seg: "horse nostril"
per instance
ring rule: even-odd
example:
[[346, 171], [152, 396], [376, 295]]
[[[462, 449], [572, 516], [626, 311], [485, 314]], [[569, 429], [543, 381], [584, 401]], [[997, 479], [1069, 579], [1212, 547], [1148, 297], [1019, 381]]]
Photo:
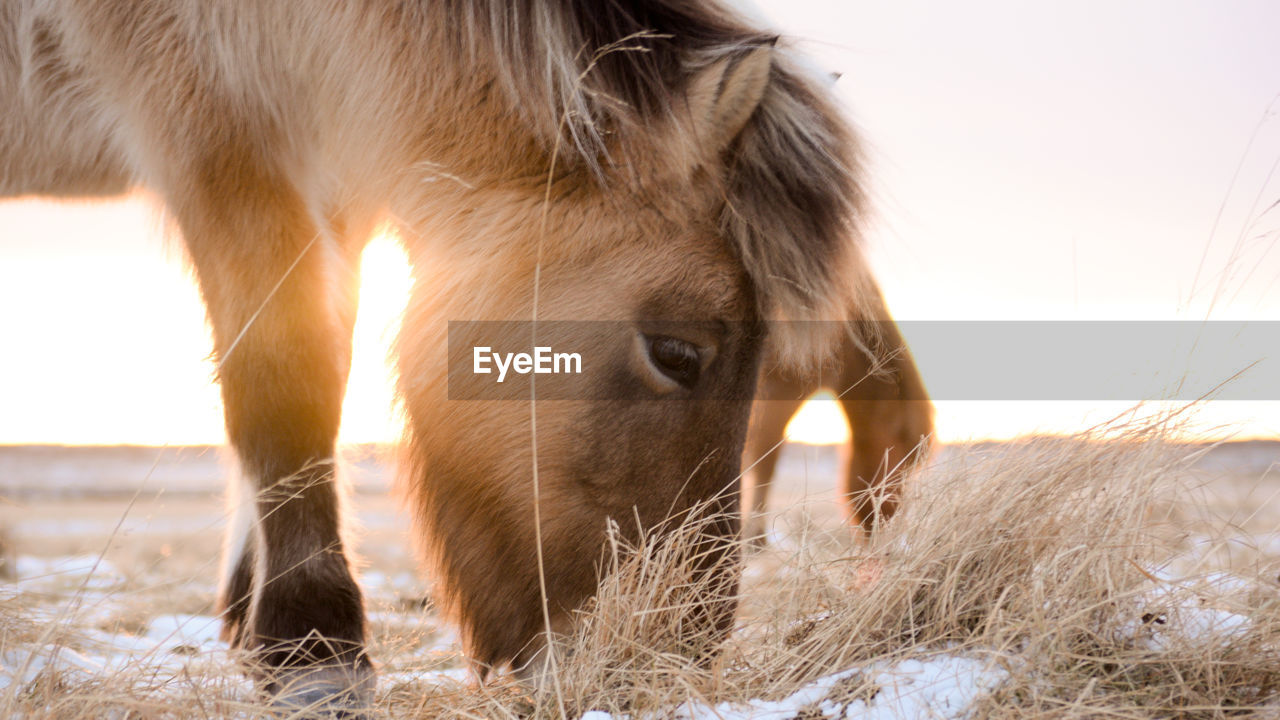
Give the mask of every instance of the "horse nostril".
[[698, 348], [694, 344], [669, 336], [646, 336], [649, 355], [654, 365], [665, 375], [685, 388], [690, 388], [698, 381], [701, 369], [701, 360]]

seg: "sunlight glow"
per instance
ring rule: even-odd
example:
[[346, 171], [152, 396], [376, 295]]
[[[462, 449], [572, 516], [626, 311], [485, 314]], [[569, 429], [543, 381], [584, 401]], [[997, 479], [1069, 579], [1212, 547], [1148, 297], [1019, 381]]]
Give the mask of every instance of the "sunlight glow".
[[390, 442], [399, 438], [403, 424], [395, 404], [395, 371], [391, 351], [409, 295], [411, 276], [408, 259], [397, 239], [389, 230], [377, 234], [363, 252], [358, 317], [353, 336], [353, 353], [352, 366], [339, 438], [343, 442]]
[[[152, 198], [139, 192], [119, 201], [64, 202], [30, 199], [0, 204], [0, 222], [8, 255], [0, 265], [0, 305], [6, 308], [3, 327], [5, 353], [0, 353], [0, 444], [141, 445], [219, 444], [225, 442], [222, 406], [211, 359], [212, 341], [199, 291], [184, 263], [179, 240], [171, 236]], [[388, 356], [410, 288], [408, 261], [394, 236], [381, 232], [364, 251], [359, 316], [354, 332], [353, 360], [340, 435], [341, 442], [387, 442], [399, 439], [401, 425], [394, 407], [394, 373]]]
[[823, 391], [808, 399], [788, 424], [785, 433], [787, 441], [816, 445], [836, 445], [845, 443], [850, 439], [851, 433], [849, 425], [835, 397], [829, 392]]

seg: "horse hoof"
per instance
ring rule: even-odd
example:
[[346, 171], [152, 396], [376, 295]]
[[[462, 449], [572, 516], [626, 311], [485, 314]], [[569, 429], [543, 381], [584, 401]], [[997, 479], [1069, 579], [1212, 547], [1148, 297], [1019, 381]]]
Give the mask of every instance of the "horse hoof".
[[322, 668], [284, 672], [266, 687], [271, 707], [281, 718], [315, 720], [359, 720], [370, 716], [376, 680], [372, 669]]

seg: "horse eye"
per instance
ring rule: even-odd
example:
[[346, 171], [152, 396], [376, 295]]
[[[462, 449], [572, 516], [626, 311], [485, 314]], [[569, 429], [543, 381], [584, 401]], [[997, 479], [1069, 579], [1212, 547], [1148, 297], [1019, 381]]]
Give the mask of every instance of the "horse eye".
[[668, 336], [648, 336], [648, 351], [653, 364], [665, 375], [685, 388], [691, 388], [698, 380], [701, 369], [700, 355], [696, 346], [689, 342]]

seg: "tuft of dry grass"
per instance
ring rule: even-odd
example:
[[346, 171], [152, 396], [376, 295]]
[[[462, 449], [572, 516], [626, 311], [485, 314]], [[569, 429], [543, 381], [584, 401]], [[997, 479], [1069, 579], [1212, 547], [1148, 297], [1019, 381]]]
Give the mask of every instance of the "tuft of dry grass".
[[1169, 544], [1168, 516], [1186, 491], [1190, 461], [1199, 451], [1167, 442], [1168, 426], [1153, 424], [1110, 428], [1072, 438], [1029, 439], [984, 452], [968, 451], [929, 471], [909, 492], [902, 512], [874, 546], [807, 560], [790, 568], [797, 578], [778, 589], [793, 620], [766, 624], [749, 656], [761, 694], [782, 694], [820, 674], [846, 668], [945, 651], [983, 657], [1008, 676], [974, 711], [975, 716], [1136, 717], [1221, 716], [1273, 702], [1280, 691], [1280, 609], [1270, 583], [1254, 577], [1250, 603], [1227, 597], [1231, 588], [1191, 578], [1169, 578], [1162, 570], [1179, 551]]
[[[751, 703], [780, 700], [827, 677], [818, 701], [804, 707], [807, 719], [874, 708], [882, 696], [877, 671], [903, 661], [958, 655], [984, 664], [1000, 681], [967, 709], [938, 709], [939, 714], [984, 717], [1224, 717], [1280, 709], [1280, 593], [1265, 563], [1226, 574], [1200, 556], [1191, 575], [1175, 575], [1187, 553], [1190, 465], [1202, 448], [1172, 443], [1166, 421], [1113, 427], [1071, 438], [1037, 438], [952, 452], [909, 484], [900, 514], [867, 543], [843, 528], [800, 526], [795, 543], [750, 558], [737, 625], [713, 661], [702, 651], [719, 640], [695, 610], [717, 582], [708, 567], [703, 517], [627, 544], [614, 532], [611, 569], [597, 597], [579, 612], [576, 634], [557, 643], [558, 682], [527, 685], [505, 676], [482, 686], [433, 669], [457, 667], [458, 657], [409, 658], [427, 644], [404, 629], [414, 621], [434, 627], [435, 618], [406, 610], [372, 624], [385, 675], [372, 717], [551, 718], [597, 710], [619, 717], [686, 717], [699, 705], [730, 717], [750, 717]], [[49, 673], [0, 690], [0, 715], [34, 717], [255, 717], [260, 713], [233, 663], [195, 657], [182, 675], [144, 675], [124, 669], [101, 675]], [[22, 595], [0, 600], [0, 649], [79, 646], [84, 640], [73, 625], [38, 632]]]

